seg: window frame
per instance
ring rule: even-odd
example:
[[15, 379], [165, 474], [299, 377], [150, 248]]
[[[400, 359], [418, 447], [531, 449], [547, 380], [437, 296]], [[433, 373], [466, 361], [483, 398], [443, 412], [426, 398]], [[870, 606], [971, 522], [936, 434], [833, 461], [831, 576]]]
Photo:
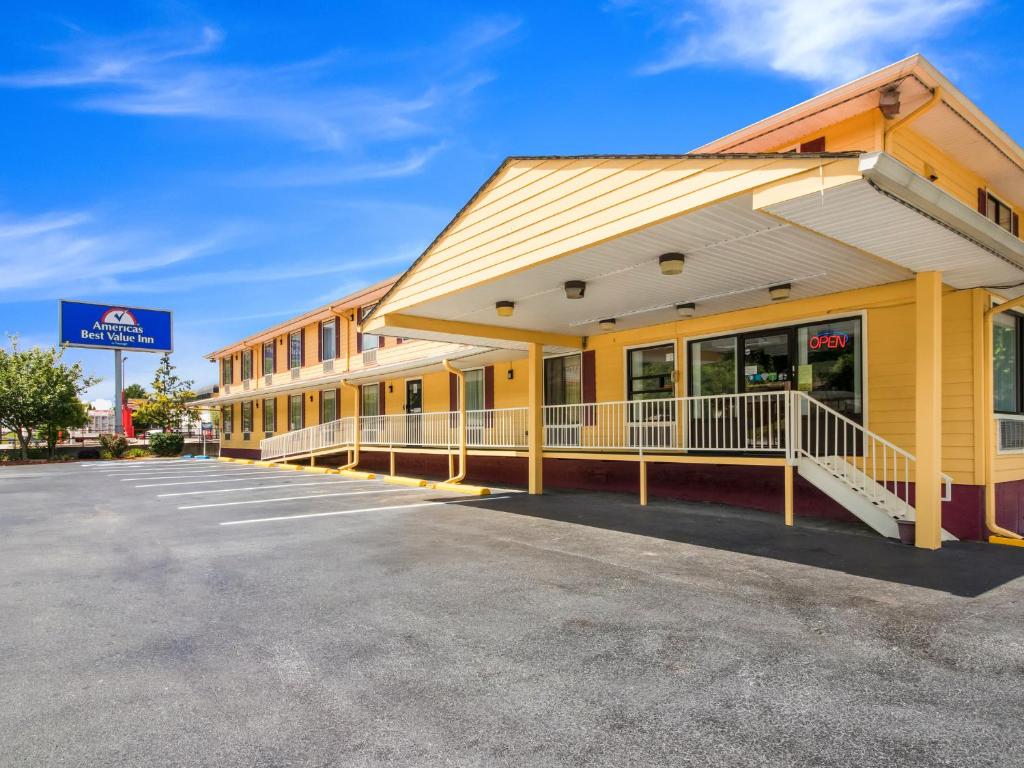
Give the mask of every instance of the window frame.
[[232, 355], [228, 355], [221, 359], [221, 383], [223, 387], [233, 383], [233, 359]]
[[[325, 389], [320, 391], [320, 417], [321, 423], [327, 423], [338, 420], [339, 416], [338, 394], [336, 389]], [[328, 394], [334, 404], [334, 414], [332, 419], [326, 419], [326, 403]]]
[[250, 381], [253, 377], [253, 367], [254, 357], [252, 349], [246, 349], [241, 352], [240, 370], [241, 368], [241, 381]]
[[634, 402], [632, 386], [632, 357], [634, 352], [641, 352], [646, 350], [664, 347], [671, 347], [673, 356], [673, 371], [670, 375], [672, 389], [671, 393], [662, 399], [671, 399], [678, 396], [678, 385], [676, 373], [679, 369], [678, 346], [675, 339], [651, 343], [629, 346], [624, 349], [625, 360], [624, 365], [625, 378], [624, 383], [624, 399], [629, 402]]
[[[264, 433], [271, 434], [276, 431], [276, 398], [271, 397], [263, 399], [263, 412], [262, 416]], [[268, 416], [270, 425], [268, 429]]]
[[[321, 360], [336, 359], [339, 355], [339, 329], [338, 318], [327, 321], [321, 321], [319, 329], [320, 338]], [[333, 349], [329, 351], [326, 343], [325, 332], [329, 327], [332, 331]]]
[[221, 419], [222, 423], [221, 427], [222, 431], [225, 435], [231, 435], [234, 431], [234, 403], [222, 407]]
[[[379, 335], [360, 332], [361, 339], [360, 352], [365, 352], [381, 348], [383, 345], [382, 339]], [[362, 323], [369, 314], [376, 308], [377, 304], [373, 304], [364, 306], [359, 309], [358, 314], [359, 326], [361, 327]]]
[[[302, 429], [304, 424], [304, 395], [301, 393], [289, 395], [288, 402], [288, 431], [297, 431]], [[299, 405], [298, 412], [298, 422], [293, 422], [293, 405], [297, 397]]]
[[[304, 342], [302, 329], [288, 333], [288, 364], [289, 369], [302, 368], [303, 346]], [[293, 348], [293, 340], [298, 340], [297, 350]], [[297, 364], [293, 364], [293, 358], [297, 356]]]
[[[1024, 414], [1024, 356], [1024, 315], [1009, 311], [1002, 314], [1014, 319], [1016, 338], [1015, 348], [1016, 356], [1015, 362], [1016, 368], [1014, 379], [1015, 387], [1015, 410], [1001, 410], [996, 407], [997, 398], [995, 389], [997, 382], [997, 377], [995, 373], [995, 367], [996, 361], [994, 343], [991, 364], [993, 368], [992, 373], [992, 382], [993, 412], [998, 414], [1017, 415]], [[997, 318], [993, 317], [993, 326]], [[993, 340], [995, 334], [993, 328]]]
[[[999, 227], [1012, 234], [1013, 230], [1013, 218], [1015, 214], [1014, 208], [995, 195], [990, 190], [985, 189], [986, 206], [985, 216]], [[1007, 214], [1007, 222], [1005, 226], [999, 222], [999, 213], [1000, 209], [1004, 209]]]
[[[276, 364], [276, 349], [274, 340], [263, 343], [262, 356], [263, 375], [272, 374], [275, 372]], [[268, 349], [269, 351], [269, 360], [270, 364], [268, 367]]]
[[252, 432], [253, 422], [253, 401], [250, 400], [241, 402], [240, 417], [243, 439], [247, 439]]

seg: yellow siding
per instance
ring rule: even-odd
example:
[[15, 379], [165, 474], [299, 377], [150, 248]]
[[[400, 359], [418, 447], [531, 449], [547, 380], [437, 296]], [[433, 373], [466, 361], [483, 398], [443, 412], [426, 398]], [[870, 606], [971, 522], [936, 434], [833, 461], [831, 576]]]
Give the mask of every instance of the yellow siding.
[[[926, 165], [931, 167], [939, 178], [934, 182], [937, 186], [973, 209], [977, 209], [978, 189], [986, 186], [986, 181], [952, 159], [919, 135], [913, 132], [912, 124], [905, 129], [894, 131], [890, 138], [889, 153], [920, 175], [927, 178]], [[992, 190], [998, 195], [998, 190]]]

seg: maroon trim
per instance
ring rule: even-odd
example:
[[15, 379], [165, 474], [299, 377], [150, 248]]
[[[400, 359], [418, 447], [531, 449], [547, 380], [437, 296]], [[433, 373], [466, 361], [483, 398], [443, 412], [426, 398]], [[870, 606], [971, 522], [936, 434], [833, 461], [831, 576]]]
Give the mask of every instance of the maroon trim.
[[304, 328], [299, 330], [300, 338], [300, 366], [305, 368], [306, 362], [306, 338]]
[[495, 393], [494, 392], [494, 365], [484, 367], [484, 409], [489, 410], [494, 408]]
[[[596, 350], [586, 350], [582, 353], [581, 360], [582, 371], [581, 394], [583, 404], [591, 404], [596, 403]], [[588, 426], [596, 424], [596, 408], [583, 408], [583, 423]]]
[[459, 410], [458, 401], [458, 378], [455, 374], [449, 373], [449, 410], [453, 412]]
[[983, 215], [987, 215], [987, 191], [983, 188], [978, 188], [978, 211]]
[[1011, 232], [1014, 236], [1019, 237], [1019, 217], [1017, 213], [1011, 213]]
[[385, 382], [382, 381], [378, 383], [379, 392], [378, 390], [379, 415], [386, 415], [386, 402], [385, 395], [386, 389]]
[[357, 353], [361, 353], [363, 350], [363, 334], [357, 330], [356, 337], [356, 349]]
[[335, 343], [336, 347], [335, 352], [335, 359], [340, 359], [342, 355], [342, 341], [340, 337], [340, 322], [338, 317], [335, 317], [333, 321], [335, 330]]
[[825, 137], [822, 136], [800, 144], [799, 151], [802, 153], [808, 153], [825, 152], [826, 142]]
[[324, 323], [321, 321], [318, 325], [317, 355], [317, 362], [323, 362], [323, 327]]

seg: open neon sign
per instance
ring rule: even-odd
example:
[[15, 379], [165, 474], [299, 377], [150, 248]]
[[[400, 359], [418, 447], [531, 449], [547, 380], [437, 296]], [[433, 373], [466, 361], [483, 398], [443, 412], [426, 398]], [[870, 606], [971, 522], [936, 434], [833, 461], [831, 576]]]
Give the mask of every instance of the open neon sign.
[[814, 351], [825, 349], [845, 349], [849, 342], [849, 334], [843, 332], [823, 331], [809, 338], [808, 343], [809, 348]]

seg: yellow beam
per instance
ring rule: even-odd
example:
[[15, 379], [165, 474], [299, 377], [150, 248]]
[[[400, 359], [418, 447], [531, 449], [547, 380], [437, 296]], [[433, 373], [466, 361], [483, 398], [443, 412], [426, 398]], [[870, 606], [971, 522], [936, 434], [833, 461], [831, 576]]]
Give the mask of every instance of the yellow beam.
[[[467, 468], [467, 420], [465, 375], [463, 371], [455, 368], [445, 359], [442, 364], [449, 374], [456, 376], [458, 385], [459, 431], [459, 474], [450, 473], [447, 484], [456, 484], [465, 479]], [[451, 466], [451, 458], [448, 462]]]
[[528, 455], [529, 493], [535, 495], [543, 493], [543, 344], [535, 342], [530, 344], [528, 350]]
[[940, 272], [919, 272], [915, 278], [916, 292], [916, 338], [915, 351], [916, 383], [915, 413], [916, 429], [916, 526], [915, 543], [918, 548], [937, 549], [941, 547], [941, 469], [942, 419], [941, 351], [942, 329], [942, 277]]
[[639, 463], [640, 479], [640, 504], [645, 507], [648, 503], [648, 490], [647, 465], [645, 459], [641, 458]]
[[449, 336], [465, 336], [529, 344], [536, 343], [551, 346], [574, 348], [583, 348], [582, 337], [564, 334], [551, 333], [484, 324], [424, 317], [394, 313], [370, 319], [361, 329], [363, 333], [371, 333], [386, 328], [400, 329], [404, 331], [418, 331]]
[[784, 469], [785, 474], [784, 507], [784, 513], [785, 525], [790, 526], [794, 526], [794, 468], [791, 464], [787, 463]]

